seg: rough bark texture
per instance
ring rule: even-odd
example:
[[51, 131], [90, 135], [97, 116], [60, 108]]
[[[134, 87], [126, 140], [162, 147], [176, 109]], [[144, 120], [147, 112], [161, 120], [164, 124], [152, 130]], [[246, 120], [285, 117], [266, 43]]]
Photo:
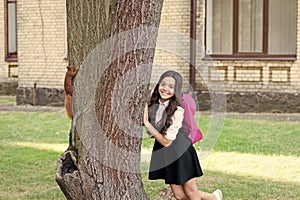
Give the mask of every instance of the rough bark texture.
[[148, 199], [144, 190], [140, 174], [140, 154], [142, 135], [141, 123], [144, 104], [150, 78], [156, 40], [163, 0], [126, 1], [116, 0], [67, 0], [68, 44], [70, 64], [80, 68], [74, 80], [74, 89], [73, 100], [74, 116], [70, 136], [70, 142], [68, 150], [58, 159], [56, 177], [56, 181], [68, 199]]

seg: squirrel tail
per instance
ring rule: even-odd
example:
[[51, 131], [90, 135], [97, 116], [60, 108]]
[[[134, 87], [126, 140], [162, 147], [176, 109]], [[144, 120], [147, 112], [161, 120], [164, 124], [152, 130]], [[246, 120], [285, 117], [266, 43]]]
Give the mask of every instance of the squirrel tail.
[[68, 94], [65, 94], [65, 99], [64, 103], [67, 115], [71, 120], [73, 117], [72, 101], [72, 96]]

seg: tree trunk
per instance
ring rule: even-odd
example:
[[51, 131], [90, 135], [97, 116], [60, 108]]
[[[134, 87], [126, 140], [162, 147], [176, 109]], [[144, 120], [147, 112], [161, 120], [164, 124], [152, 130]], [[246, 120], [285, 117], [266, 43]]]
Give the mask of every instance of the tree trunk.
[[70, 64], [80, 68], [74, 80], [73, 106], [74, 116], [70, 133], [70, 142], [68, 150], [58, 159], [56, 180], [67, 199], [148, 199], [143, 187], [140, 171], [140, 155], [142, 135], [142, 117], [146, 94], [148, 90], [162, 5], [163, 0], [133, 0], [129, 1], [121, 0], [67, 0], [67, 19], [69, 60]]

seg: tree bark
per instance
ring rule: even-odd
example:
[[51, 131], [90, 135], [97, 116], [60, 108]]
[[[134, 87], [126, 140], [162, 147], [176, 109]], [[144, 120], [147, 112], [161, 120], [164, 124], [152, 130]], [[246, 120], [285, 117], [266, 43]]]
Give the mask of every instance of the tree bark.
[[163, 0], [134, 0], [130, 1], [122, 0], [67, 0], [67, 19], [69, 64], [80, 68], [74, 80], [73, 106], [74, 116], [70, 133], [70, 142], [68, 150], [64, 152], [58, 160], [57, 165], [56, 180], [67, 199], [139, 199], [148, 199], [143, 187], [140, 171], [140, 155], [142, 135], [142, 115], [150, 78]]

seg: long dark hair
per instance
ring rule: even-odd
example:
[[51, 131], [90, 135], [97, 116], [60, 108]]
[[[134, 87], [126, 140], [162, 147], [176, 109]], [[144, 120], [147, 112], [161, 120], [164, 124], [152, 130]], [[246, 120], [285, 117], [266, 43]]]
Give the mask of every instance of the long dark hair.
[[159, 80], [154, 89], [152, 94], [150, 98], [149, 107], [149, 115], [150, 119], [154, 119], [156, 114], [156, 112], [158, 107], [154, 105], [159, 105], [159, 100], [161, 97], [158, 91], [159, 86], [162, 80], [167, 77], [171, 77], [175, 79], [174, 96], [170, 98], [169, 104], [166, 108], [166, 113], [164, 126], [163, 126], [162, 130], [160, 130], [163, 135], [167, 134], [165, 132], [169, 127], [172, 123], [172, 118], [177, 108], [181, 103], [182, 93], [182, 84], [183, 80], [181, 74], [175, 71], [171, 70], [165, 72], [161, 75]]

